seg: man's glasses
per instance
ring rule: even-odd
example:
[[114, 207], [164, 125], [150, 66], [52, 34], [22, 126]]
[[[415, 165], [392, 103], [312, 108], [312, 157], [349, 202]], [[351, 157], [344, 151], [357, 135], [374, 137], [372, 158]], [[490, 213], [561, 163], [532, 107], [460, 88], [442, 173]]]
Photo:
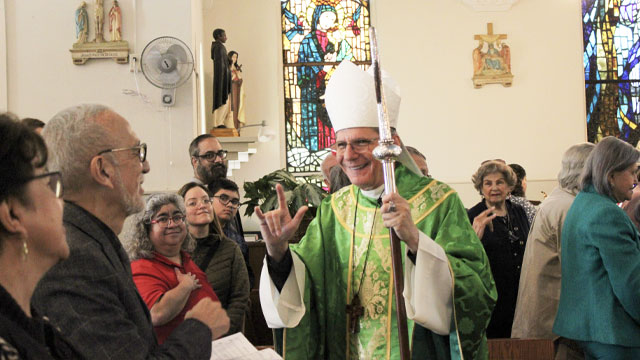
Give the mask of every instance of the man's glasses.
[[239, 207], [240, 203], [239, 199], [237, 198], [232, 198], [225, 194], [224, 194], [217, 196], [213, 196], [214, 198], [218, 198], [220, 202], [224, 205], [229, 205], [229, 203], [234, 207]]
[[207, 198], [207, 199], [198, 200], [194, 199], [188, 201], [186, 204], [187, 207], [195, 207], [199, 205], [200, 204], [206, 205], [210, 205], [212, 202], [212, 200]]
[[155, 219], [150, 221], [151, 224], [159, 224], [160, 226], [167, 227], [171, 221], [174, 225], [179, 225], [183, 223], [185, 218], [186, 217], [182, 214], [175, 214], [175, 215], [168, 217], [170, 216], [160, 216]]
[[109, 149], [101, 151], [96, 155], [101, 155], [105, 153], [112, 152], [124, 151], [129, 150], [137, 150], [140, 162], [144, 162], [146, 160], [147, 150], [147, 146], [145, 142], [141, 144], [133, 147], [125, 148]]
[[218, 157], [222, 160], [226, 159], [227, 157], [228, 151], [224, 150], [219, 150], [221, 151], [215, 152], [211, 151], [201, 155], [195, 155], [196, 157], [205, 159], [206, 160], [211, 162], [215, 161]]
[[50, 172], [34, 176], [24, 181], [26, 183], [38, 179], [49, 177], [49, 180], [47, 184], [49, 188], [50, 188], [57, 198], [62, 198], [63, 194], [63, 189], [61, 173], [56, 171], [57, 172]]
[[372, 138], [370, 139], [357, 139], [350, 142], [343, 141], [339, 141], [331, 145], [331, 149], [338, 154], [343, 154], [346, 150], [349, 145], [352, 147], [353, 151], [357, 153], [361, 153], [369, 149], [370, 145], [379, 138]]

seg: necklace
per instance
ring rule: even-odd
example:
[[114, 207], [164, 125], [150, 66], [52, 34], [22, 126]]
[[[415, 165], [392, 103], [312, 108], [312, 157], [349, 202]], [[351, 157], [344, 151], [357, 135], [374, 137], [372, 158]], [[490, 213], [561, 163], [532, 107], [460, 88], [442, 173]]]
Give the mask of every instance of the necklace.
[[[346, 306], [346, 311], [349, 318], [349, 330], [351, 334], [355, 334], [359, 332], [359, 320], [364, 314], [364, 308], [361, 303], [359, 295], [362, 288], [363, 281], [365, 276], [373, 233], [375, 229], [376, 217], [380, 201], [379, 200], [374, 212], [373, 223], [371, 229], [366, 251], [365, 260], [360, 278], [360, 281], [358, 285], [358, 289], [353, 296], [349, 305]], [[354, 215], [354, 220], [352, 240], [352, 248], [351, 250], [352, 254], [353, 270], [355, 271], [357, 265], [355, 262], [355, 239], [356, 229], [357, 213], [359, 200], [360, 190], [356, 199], [356, 205]]]

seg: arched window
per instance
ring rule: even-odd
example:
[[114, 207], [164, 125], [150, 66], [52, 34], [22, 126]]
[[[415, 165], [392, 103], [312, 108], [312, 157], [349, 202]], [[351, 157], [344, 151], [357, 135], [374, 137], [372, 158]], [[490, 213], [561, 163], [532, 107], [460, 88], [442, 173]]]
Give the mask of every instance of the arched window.
[[596, 142], [606, 136], [615, 136], [636, 146], [640, 137], [640, 66], [640, 29], [638, 0], [582, 0], [584, 54], [583, 58], [585, 73], [587, 124], [587, 137], [589, 142]]
[[368, 0], [281, 0], [281, 9], [284, 79], [284, 98], [286, 129], [286, 170], [298, 176], [307, 176], [320, 171], [320, 163], [329, 152], [328, 148], [335, 140], [335, 134], [324, 105], [324, 93], [326, 85], [336, 66], [343, 60], [349, 60], [366, 68], [371, 63], [369, 47], [369, 9]]

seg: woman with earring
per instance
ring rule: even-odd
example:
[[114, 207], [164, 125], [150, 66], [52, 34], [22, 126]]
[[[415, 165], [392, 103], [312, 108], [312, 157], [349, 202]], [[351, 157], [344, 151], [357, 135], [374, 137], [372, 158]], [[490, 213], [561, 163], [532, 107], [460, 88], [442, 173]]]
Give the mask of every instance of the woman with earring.
[[230, 321], [229, 335], [243, 330], [244, 319], [249, 307], [249, 278], [244, 258], [238, 244], [224, 235], [214, 211], [210, 194], [204, 186], [196, 183], [187, 183], [178, 192], [184, 199], [186, 206], [186, 218], [190, 235], [196, 240], [196, 246], [193, 255], [194, 261], [206, 274], [207, 279], [215, 291], [223, 307], [227, 311]]
[[160, 194], [149, 196], [143, 212], [134, 215], [133, 225], [124, 236], [124, 246], [131, 260], [132, 276], [140, 294], [149, 309], [159, 345], [163, 343], [175, 328], [184, 321], [185, 314], [203, 298], [209, 298], [218, 302], [216, 294], [206, 281], [206, 276], [196, 265], [189, 254], [195, 247], [195, 242], [187, 231], [185, 220], [185, 209], [183, 199], [175, 194]]
[[80, 358], [72, 346], [63, 339], [54, 326], [33, 312], [30, 303], [32, 294], [38, 281], [52, 266], [68, 257], [69, 252], [62, 220], [62, 186], [60, 172], [47, 172], [46, 166], [48, 154], [44, 141], [39, 135], [10, 115], [2, 114], [0, 118], [0, 359], [65, 359]]
[[530, 226], [523, 208], [510, 202], [507, 198], [516, 184], [516, 176], [512, 169], [502, 162], [493, 160], [484, 162], [472, 177], [473, 184], [483, 198], [480, 202], [468, 211], [469, 220], [482, 243], [487, 254], [498, 293], [498, 299], [487, 329], [487, 338], [509, 338], [514, 317], [520, 275], [526, 241]]
[[581, 188], [566, 216], [562, 231], [561, 258], [562, 279], [559, 306], [552, 333], [578, 342], [585, 354], [585, 359], [640, 359], [640, 239], [638, 231], [631, 220], [617, 204], [630, 199], [638, 180], [638, 165], [640, 154], [633, 146], [614, 137], [606, 137], [598, 143], [587, 159], [582, 173]]

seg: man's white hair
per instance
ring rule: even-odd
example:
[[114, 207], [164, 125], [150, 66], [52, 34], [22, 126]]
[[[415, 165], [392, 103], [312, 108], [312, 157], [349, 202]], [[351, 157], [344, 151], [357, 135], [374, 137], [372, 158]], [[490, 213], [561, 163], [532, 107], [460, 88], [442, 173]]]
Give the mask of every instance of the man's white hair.
[[106, 106], [95, 104], [82, 104], [77, 106], [70, 107], [59, 112], [48, 122], [42, 134], [48, 147], [50, 155], [48, 165], [50, 171], [61, 171], [65, 191], [69, 194], [78, 192], [91, 182], [89, 170], [91, 159], [101, 151], [111, 148], [115, 142], [111, 133], [95, 121], [101, 113], [114, 112]]

